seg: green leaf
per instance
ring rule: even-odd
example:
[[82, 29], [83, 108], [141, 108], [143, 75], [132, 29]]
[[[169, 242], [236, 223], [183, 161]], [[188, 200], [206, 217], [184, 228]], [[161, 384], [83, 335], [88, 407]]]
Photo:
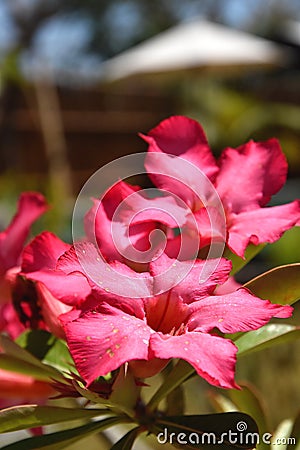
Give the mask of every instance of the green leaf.
[[45, 330], [27, 330], [19, 336], [15, 341], [17, 344], [39, 360], [43, 360], [43, 359], [53, 345], [56, 339], [54, 336]]
[[244, 285], [256, 295], [264, 299], [269, 299], [272, 303], [289, 304], [294, 304], [300, 297], [300, 263], [291, 264], [277, 267], [256, 277]]
[[224, 450], [243, 449], [252, 449], [255, 445], [259, 438], [257, 426], [255, 422], [249, 415], [239, 412], [217, 414], [165, 417], [157, 420], [155, 424], [160, 431], [157, 435], [158, 442], [162, 444], [167, 443], [172, 444], [181, 448], [192, 449], [198, 448], [203, 450], [216, 449]]
[[15, 357], [20, 360], [22, 360], [34, 365], [41, 366], [41, 364], [39, 360], [28, 352], [22, 348], [15, 342], [10, 339], [6, 336], [2, 334], [1, 336], [0, 334], [0, 346], [6, 354]]
[[111, 395], [109, 399], [111, 403], [117, 405], [127, 411], [131, 411], [130, 415], [133, 416], [135, 415], [134, 409], [140, 394], [140, 387], [137, 386], [135, 378], [130, 371], [126, 371], [124, 367], [121, 367], [117, 376], [113, 384], [113, 390]]
[[268, 324], [256, 330], [247, 332], [245, 333], [234, 341], [238, 348], [238, 357], [252, 352], [259, 351], [266, 348], [270, 347], [276, 344], [283, 343], [295, 340], [300, 338], [300, 328], [292, 325], [286, 324]]
[[[24, 349], [4, 335], [0, 335], [0, 347], [5, 352], [0, 355], [0, 367], [7, 370], [11, 370], [20, 373], [32, 375], [37, 377], [37, 379], [45, 380], [49, 381], [51, 378], [61, 382], [65, 382], [65, 380], [61, 373], [53, 367], [43, 363]], [[31, 370], [31, 373], [27, 372]]]
[[50, 333], [44, 330], [27, 330], [19, 336], [16, 341], [20, 346], [29, 352], [29, 353], [45, 363], [50, 365], [61, 371], [70, 371], [70, 367], [74, 372], [74, 363], [67, 346], [66, 342], [57, 338]]
[[47, 369], [47, 367], [43, 368], [19, 359], [15, 357], [8, 355], [4, 354], [0, 354], [0, 368], [4, 370], [15, 372], [20, 374], [32, 376], [38, 380], [50, 382], [53, 375], [52, 371]]
[[189, 378], [195, 373], [195, 369], [183, 360], [179, 360], [178, 362], [169, 375], [163, 382], [159, 389], [155, 393], [148, 403], [148, 407], [151, 411], [155, 410], [162, 399], [164, 398]]
[[[165, 414], [170, 416], [175, 415], [183, 415], [185, 408], [185, 403], [184, 388], [182, 383], [169, 393], [166, 397], [166, 403]], [[163, 380], [168, 380], [169, 376], [175, 366], [172, 360], [164, 369], [162, 372]]]
[[59, 450], [67, 447], [85, 437], [91, 434], [99, 432], [109, 427], [129, 420], [122, 417], [112, 417], [96, 422], [92, 422], [82, 426], [39, 436], [36, 436], [19, 441], [8, 445], [2, 448], [2, 450], [29, 450], [46, 448], [48, 450]]
[[131, 450], [135, 440], [140, 432], [142, 431], [140, 427], [136, 427], [127, 433], [118, 441], [111, 447], [111, 450]]
[[258, 245], [249, 244], [245, 252], [245, 259], [242, 258], [233, 253], [226, 247], [224, 252], [223, 257], [228, 259], [231, 260], [232, 264], [232, 269], [230, 275], [232, 276], [238, 272], [255, 257], [258, 253], [262, 251], [266, 244], [262, 244]]
[[[248, 414], [255, 419], [259, 429], [260, 435], [269, 431], [270, 427], [267, 421], [266, 415], [262, 401], [259, 397], [259, 393], [255, 391], [254, 387], [247, 384], [240, 383], [242, 390], [229, 390], [229, 396], [230, 398], [238, 408], [239, 410], [244, 412]], [[257, 446], [257, 448], [262, 449], [267, 449], [268, 445], [261, 441]]]
[[29, 405], [17, 406], [0, 410], [0, 433], [10, 432], [30, 428], [80, 419], [88, 419], [102, 415], [108, 415], [110, 411], [93, 409], [69, 408], [50, 406]]
[[90, 401], [94, 403], [100, 404], [119, 414], [125, 414], [130, 417], [134, 417], [134, 411], [124, 405], [121, 405], [110, 400], [112, 398], [106, 399], [102, 397], [98, 394], [85, 388], [81, 383], [74, 380], [73, 380], [72, 384], [77, 391], [79, 393], [85, 398]]

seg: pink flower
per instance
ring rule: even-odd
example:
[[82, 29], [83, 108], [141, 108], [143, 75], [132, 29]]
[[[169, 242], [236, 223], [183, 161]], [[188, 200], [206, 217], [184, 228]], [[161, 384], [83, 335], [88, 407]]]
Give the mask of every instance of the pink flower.
[[[173, 193], [182, 198], [193, 211], [199, 226], [202, 242], [202, 246], [207, 244], [216, 230], [210, 231], [209, 214], [213, 214], [209, 207], [205, 209], [201, 201], [195, 194], [191, 188], [200, 184], [196, 169], [192, 170], [191, 164], [202, 171], [213, 184], [223, 204], [227, 223], [227, 245], [233, 252], [242, 257], [248, 244], [271, 243], [279, 239], [284, 232], [299, 222], [300, 214], [300, 200], [281, 206], [265, 207], [273, 195], [280, 190], [286, 181], [287, 171], [287, 162], [277, 140], [273, 139], [263, 142], [257, 142], [251, 141], [235, 149], [229, 148], [224, 150], [219, 160], [215, 160], [210, 150], [202, 127], [194, 120], [181, 116], [174, 116], [163, 121], [143, 137], [149, 145], [148, 156], [146, 160], [146, 167], [150, 177], [157, 187]], [[181, 159], [175, 159], [171, 156], [163, 161], [154, 155], [169, 154], [185, 159], [190, 164], [182, 164]]]
[[74, 251], [70, 245], [65, 243], [52, 233], [48, 232], [43, 232], [34, 239], [26, 247], [23, 252], [22, 261], [21, 275], [30, 280], [43, 283], [49, 290], [56, 299], [65, 304], [72, 306], [85, 300], [91, 291], [90, 285], [86, 278], [79, 272], [68, 266], [68, 260], [69, 250], [72, 255]]
[[[190, 213], [180, 200], [171, 195], [166, 194], [155, 189], [155, 197], [151, 189], [151, 198], [148, 191], [142, 191], [140, 187], [130, 185], [124, 182], [120, 181], [107, 191], [101, 199], [94, 199], [94, 204], [85, 217], [85, 231], [89, 241], [95, 243], [103, 256], [108, 262], [118, 260], [125, 263], [136, 270], [147, 270], [147, 265], [158, 251], [166, 246], [165, 250], [167, 254], [171, 251], [170, 243], [173, 239], [173, 229], [183, 226], [187, 221]], [[169, 237], [164, 234], [168, 229], [170, 233]], [[196, 245], [194, 241], [192, 246], [194, 251]], [[185, 242], [185, 245], [190, 246], [190, 242]], [[177, 254], [180, 251], [176, 248]]]
[[[86, 289], [90, 289], [86, 279], [80, 275], [66, 273], [57, 268], [59, 259], [71, 246], [65, 243], [52, 233], [48, 232], [43, 232], [32, 240], [24, 249], [22, 256], [22, 260], [21, 271], [13, 286], [14, 302], [15, 307], [23, 324], [31, 328], [44, 328], [49, 329], [56, 337], [64, 338], [64, 334], [58, 317], [72, 308], [68, 303], [74, 304], [81, 299], [82, 289], [86, 295]], [[51, 286], [51, 291], [46, 287]]]
[[[116, 369], [127, 362], [137, 377], [146, 377], [154, 375], [172, 358], [181, 358], [190, 363], [200, 375], [213, 385], [229, 388], [236, 387], [234, 375], [237, 347], [228, 339], [224, 339], [219, 333], [232, 333], [257, 329], [266, 323], [273, 317], [289, 317], [292, 311], [292, 307], [272, 304], [268, 301], [259, 299], [243, 288], [226, 295], [213, 296], [216, 285], [225, 283], [231, 268], [230, 262], [225, 260], [219, 262], [217, 268], [203, 284], [198, 281], [205, 264], [214, 264], [215, 261], [197, 261], [186, 277], [171, 289], [165, 292], [166, 279], [160, 276], [170, 264], [176, 264], [178, 274], [185, 270], [188, 263], [171, 260], [164, 255], [150, 263], [150, 273], [138, 274], [121, 263], [116, 264], [120, 273], [131, 274], [132, 279], [143, 278], [148, 296], [139, 298], [122, 298], [98, 289], [81, 307], [61, 316], [69, 348], [79, 373], [89, 385], [98, 377]], [[90, 264], [97, 266], [97, 260], [91, 255]], [[91, 248], [87, 245], [86, 252]]]
[[17, 275], [20, 269], [21, 254], [32, 223], [36, 220], [46, 211], [48, 207], [44, 198], [41, 194], [33, 192], [26, 192], [21, 194], [18, 204], [17, 211], [11, 222], [5, 230], [0, 233], [0, 318], [0, 331], [6, 331], [12, 338], [16, 337], [25, 329], [18, 317], [12, 304], [12, 287], [15, 283]]
[[21, 194], [18, 204], [17, 212], [9, 225], [4, 231], [0, 233], [0, 273], [3, 274], [9, 269], [19, 265], [20, 260], [20, 256], [31, 226], [35, 220], [36, 220], [48, 209], [47, 204], [44, 198], [41, 194], [33, 192], [26, 192]]
[[0, 369], [0, 408], [16, 405], [21, 402], [25, 403], [30, 402], [41, 402], [46, 400], [50, 395], [55, 393], [54, 389], [48, 383], [36, 380], [33, 376], [18, 374], [13, 372]]

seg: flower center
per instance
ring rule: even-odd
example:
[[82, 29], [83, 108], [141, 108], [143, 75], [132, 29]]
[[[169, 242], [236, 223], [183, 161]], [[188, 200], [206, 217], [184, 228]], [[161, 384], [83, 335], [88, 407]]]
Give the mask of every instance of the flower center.
[[168, 292], [147, 300], [145, 307], [147, 324], [154, 330], [161, 332], [164, 334], [178, 335], [183, 333], [185, 329], [187, 319], [189, 314], [187, 305], [182, 302], [183, 301], [170, 291]]

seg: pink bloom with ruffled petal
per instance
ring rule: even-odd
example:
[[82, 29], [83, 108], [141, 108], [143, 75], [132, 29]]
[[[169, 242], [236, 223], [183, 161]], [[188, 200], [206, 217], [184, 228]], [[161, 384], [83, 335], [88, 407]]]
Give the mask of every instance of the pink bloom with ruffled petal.
[[[90, 289], [89, 285], [84, 276], [61, 271], [57, 267], [59, 258], [65, 254], [71, 247], [52, 233], [48, 232], [43, 232], [32, 240], [24, 249], [22, 256], [22, 263], [20, 277], [16, 279], [13, 287], [14, 295], [14, 303], [23, 322], [27, 327], [36, 328], [47, 328], [55, 335], [60, 338], [64, 338], [64, 333], [58, 318], [61, 314], [68, 312], [73, 307], [68, 304], [74, 305], [83, 298], [85, 299]], [[50, 286], [51, 290], [47, 287]]]
[[66, 304], [72, 306], [85, 299], [91, 291], [90, 285], [84, 276], [72, 269], [65, 268], [65, 270], [61, 270], [59, 260], [64, 257], [65, 253], [71, 249], [71, 245], [65, 243], [53, 234], [49, 232], [43, 232], [32, 241], [24, 250], [22, 260], [22, 268], [21, 275], [32, 281], [43, 283], [46, 287], [51, 288], [50, 293], [58, 300]]
[[[230, 249], [239, 256], [243, 257], [246, 249], [249, 244], [271, 243], [279, 239], [284, 232], [300, 222], [300, 200], [284, 205], [265, 208], [272, 196], [280, 190], [286, 181], [287, 173], [287, 162], [277, 140], [273, 139], [263, 142], [257, 142], [251, 141], [235, 149], [229, 148], [224, 150], [219, 160], [215, 160], [209, 149], [205, 135], [201, 126], [194, 120], [181, 116], [174, 116], [163, 121], [143, 137], [149, 145], [146, 167], [151, 179], [158, 187], [174, 193], [184, 200], [190, 208], [194, 211], [201, 235], [201, 246], [207, 245], [211, 238], [212, 234], [217, 234], [217, 230], [209, 230], [209, 218], [200, 200], [196, 198], [194, 192], [188, 187], [199, 184], [199, 180], [196, 175], [177, 159], [170, 157], [170, 161], [162, 163], [160, 159], [153, 158], [152, 154], [161, 153], [175, 155], [193, 164], [205, 174], [213, 184], [222, 202], [225, 211], [227, 224], [227, 244]], [[174, 181], [173, 176], [182, 181]]]
[[17, 211], [7, 228], [0, 233], [0, 327], [0, 331], [5, 331], [13, 338], [17, 337], [24, 329], [12, 304], [12, 289], [16, 281], [17, 275], [20, 270], [21, 254], [31, 226], [48, 208], [45, 198], [41, 194], [34, 192], [25, 192], [21, 194], [18, 202]]
[[[172, 247], [173, 235], [165, 235], [166, 230], [171, 230], [182, 226], [187, 222], [190, 211], [172, 194], [167, 195], [162, 191], [155, 190], [155, 197], [152, 189], [150, 198], [148, 190], [143, 191], [139, 187], [131, 186], [121, 180], [107, 191], [101, 199], [94, 199], [94, 204], [85, 217], [85, 229], [87, 238], [98, 247], [103, 257], [109, 262], [118, 260], [127, 264], [136, 270], [146, 270], [149, 262], [160, 248], [166, 244], [166, 254], [172, 253]], [[195, 240], [192, 248], [195, 249]]]
[[48, 208], [47, 204], [44, 197], [41, 194], [33, 192], [26, 192], [21, 194], [18, 204], [17, 211], [10, 224], [4, 231], [0, 233], [0, 272], [2, 274], [11, 268], [19, 265], [20, 260], [20, 256], [31, 226]]
[[[197, 261], [184, 280], [168, 291], [164, 292], [163, 276], [157, 284], [157, 274], [164, 272], [165, 268], [175, 262], [164, 255], [151, 263], [148, 276], [150, 296], [146, 298], [126, 298], [126, 303], [109, 293], [102, 297], [100, 292], [96, 300], [75, 309], [61, 317], [70, 351], [80, 374], [89, 385], [98, 377], [116, 369], [127, 362], [137, 377], [149, 377], [160, 371], [171, 358], [181, 358], [190, 363], [200, 375], [213, 385], [229, 388], [237, 387], [234, 380], [235, 363], [237, 349], [233, 342], [216, 334], [215, 330], [226, 333], [232, 333], [256, 329], [267, 323], [273, 317], [289, 317], [293, 311], [290, 306], [275, 305], [266, 300], [259, 299], [243, 288], [230, 294], [218, 296], [212, 295], [217, 285], [226, 281], [231, 268], [230, 262], [222, 260], [206, 282], [198, 283], [205, 261]], [[189, 263], [176, 261], [179, 273]], [[131, 269], [119, 263], [119, 269], [127, 274]], [[132, 271], [132, 277], [146, 277]]]

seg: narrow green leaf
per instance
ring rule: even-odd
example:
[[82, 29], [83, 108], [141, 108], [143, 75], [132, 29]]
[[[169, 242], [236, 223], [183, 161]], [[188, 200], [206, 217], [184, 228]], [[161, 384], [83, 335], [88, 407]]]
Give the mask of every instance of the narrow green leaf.
[[[270, 427], [268, 423], [264, 407], [262, 401], [259, 397], [259, 393], [255, 391], [254, 387], [247, 384], [240, 383], [242, 390], [229, 390], [229, 396], [232, 401], [236, 404], [239, 410], [244, 412], [248, 414], [255, 419], [259, 429], [260, 435], [261, 435], [270, 431]], [[269, 446], [262, 441], [261, 440], [257, 446], [258, 449], [267, 449]]]
[[6, 354], [0, 354], [0, 368], [9, 371], [15, 372], [20, 374], [32, 376], [38, 380], [50, 382], [52, 376], [53, 378], [53, 373], [46, 368], [40, 367]]
[[[29, 367], [39, 376], [44, 377], [38, 379], [48, 379], [52, 378], [59, 381], [64, 382], [64, 378], [59, 371], [55, 369], [55, 368], [41, 362], [34, 356], [4, 335], [0, 335], [0, 347], [4, 352], [0, 356], [3, 365], [7, 364], [11, 364], [11, 368], [7, 367], [6, 370], [11, 370], [15, 371], [19, 373], [28, 373], [27, 371]], [[5, 368], [5, 367], [1, 366], [0, 367]]]
[[291, 264], [277, 267], [256, 277], [244, 285], [256, 295], [264, 299], [269, 299], [272, 303], [289, 304], [294, 304], [300, 297], [300, 263]]
[[300, 338], [300, 328], [292, 325], [286, 324], [268, 324], [256, 330], [247, 332], [245, 333], [234, 341], [238, 348], [238, 357], [246, 354], [264, 349], [272, 346], [276, 344], [283, 343], [295, 340]]
[[56, 339], [54, 335], [50, 334], [47, 330], [27, 330], [21, 334], [15, 341], [17, 344], [39, 360], [43, 360], [43, 359], [52, 346], [53, 346]]
[[13, 356], [20, 360], [22, 360], [34, 365], [41, 366], [41, 365], [40, 361], [28, 352], [15, 342], [10, 339], [6, 336], [2, 334], [0, 336], [0, 346], [7, 355]]
[[[185, 401], [184, 390], [183, 385], [179, 385], [166, 396], [166, 403], [165, 414], [171, 416], [176, 415], [183, 415], [185, 408]], [[174, 367], [173, 361], [167, 365], [162, 372], [163, 380], [169, 380], [169, 375], [172, 371]]]
[[167, 443], [172, 444], [181, 448], [194, 449], [196, 448], [204, 450], [217, 449], [227, 450], [240, 449], [252, 449], [259, 440], [258, 428], [255, 422], [249, 415], [239, 412], [204, 415], [179, 416], [175, 417], [165, 417], [157, 420], [155, 424], [161, 431], [157, 435], [158, 442], [162, 444]]
[[74, 372], [74, 363], [67, 346], [66, 342], [57, 338], [50, 333], [44, 330], [27, 330], [17, 338], [16, 343], [35, 357], [45, 363], [61, 371], [69, 371], [71, 367]]
[[80, 419], [85, 419], [85, 420], [102, 415], [108, 415], [110, 411], [93, 409], [69, 408], [50, 406], [28, 405], [23, 405], [0, 410], [0, 433], [10, 432], [24, 429], [31, 428]]
[[134, 443], [138, 435], [141, 431], [141, 427], [136, 427], [127, 433], [111, 447], [111, 450], [131, 450]]
[[2, 448], [2, 450], [29, 450], [46, 448], [48, 450], [57, 450], [65, 448], [91, 434], [99, 432], [111, 426], [124, 422], [128, 422], [128, 420], [123, 417], [112, 417], [96, 422], [92, 422], [82, 426], [39, 436], [36, 436], [19, 441], [8, 445]]
[[184, 382], [192, 375], [195, 373], [195, 369], [191, 366], [184, 360], [179, 360], [167, 378], [163, 382], [159, 389], [155, 393], [148, 403], [148, 408], [152, 411], [156, 409], [161, 400], [164, 398]]
[[85, 398], [89, 400], [94, 403], [101, 404], [101, 405], [106, 407], [113, 411], [123, 414], [123, 413], [130, 417], [133, 417], [134, 413], [135, 412], [131, 409], [123, 405], [119, 405], [118, 403], [114, 402], [112, 402], [110, 398], [106, 399], [102, 397], [98, 394], [94, 392], [89, 390], [81, 385], [78, 381], [73, 380], [72, 384], [77, 391], [79, 393]]
[[233, 253], [226, 247], [224, 252], [223, 257], [231, 260], [232, 264], [231, 276], [232, 276], [238, 272], [255, 257], [258, 253], [262, 251], [266, 244], [262, 244], [258, 245], [249, 244], [245, 252], [245, 257], [244, 259], [240, 257]]

